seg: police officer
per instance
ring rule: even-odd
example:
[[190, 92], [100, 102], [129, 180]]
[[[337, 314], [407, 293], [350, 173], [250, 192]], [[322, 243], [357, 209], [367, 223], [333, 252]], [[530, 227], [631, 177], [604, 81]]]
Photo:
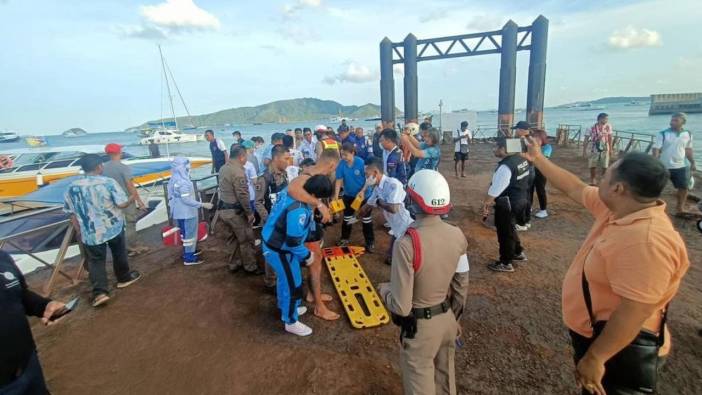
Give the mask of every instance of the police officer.
[[496, 231], [499, 245], [499, 260], [487, 265], [490, 270], [501, 272], [514, 272], [513, 261], [523, 262], [527, 260], [516, 229], [516, 224], [524, 224], [528, 207], [527, 192], [529, 188], [530, 176], [530, 163], [521, 156], [519, 152], [507, 153], [507, 139], [500, 137], [496, 141], [494, 155], [501, 159], [493, 176], [491, 185], [483, 202], [483, 216], [488, 217], [491, 206], [494, 206]]
[[234, 248], [239, 248], [239, 254], [229, 268], [233, 272], [237, 271], [242, 266], [248, 274], [263, 274], [262, 270], [257, 264], [255, 257], [254, 235], [252, 227], [255, 217], [250, 204], [250, 198], [247, 179], [245, 174], [244, 165], [247, 161], [246, 150], [240, 146], [236, 146], [231, 152], [231, 159], [220, 170], [219, 184], [220, 192], [220, 218], [230, 226], [236, 238]]
[[439, 172], [431, 170], [419, 170], [408, 181], [407, 191], [411, 198], [410, 208], [416, 215], [416, 220], [395, 243], [392, 256], [391, 283], [378, 284], [380, 296], [393, 315], [393, 322], [399, 325], [402, 345], [400, 363], [405, 394], [456, 394], [454, 363], [455, 344], [461, 327], [456, 323], [462, 315], [468, 288], [468, 260], [466, 255], [467, 241], [461, 230], [442, 221], [440, 216], [450, 210], [450, 195], [448, 183]]

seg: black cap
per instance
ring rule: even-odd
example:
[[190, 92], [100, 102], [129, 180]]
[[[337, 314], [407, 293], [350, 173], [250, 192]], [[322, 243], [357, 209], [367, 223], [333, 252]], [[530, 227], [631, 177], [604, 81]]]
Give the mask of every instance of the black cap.
[[530, 129], [530, 125], [528, 122], [524, 121], [519, 121], [515, 126], [511, 128], [512, 130], [519, 129], [527, 130]]

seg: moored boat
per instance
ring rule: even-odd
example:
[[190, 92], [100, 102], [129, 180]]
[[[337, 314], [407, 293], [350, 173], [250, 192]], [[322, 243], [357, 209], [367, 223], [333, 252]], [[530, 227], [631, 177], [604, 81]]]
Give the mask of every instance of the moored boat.
[[[11, 197], [20, 196], [34, 191], [42, 186], [72, 175], [76, 175], [80, 173], [79, 161], [82, 156], [89, 153], [95, 153], [103, 156], [104, 162], [110, 159], [104, 152], [104, 146], [71, 146], [69, 147], [56, 147], [49, 149], [20, 149], [3, 155], [9, 155], [12, 159], [12, 167], [0, 169], [0, 197]], [[125, 164], [133, 166], [141, 166], [153, 171], [144, 173], [134, 178], [135, 183], [142, 185], [152, 184], [170, 178], [170, 157], [158, 158], [136, 157], [124, 151], [123, 160]], [[196, 168], [212, 162], [210, 158], [200, 157], [189, 157], [192, 167]]]

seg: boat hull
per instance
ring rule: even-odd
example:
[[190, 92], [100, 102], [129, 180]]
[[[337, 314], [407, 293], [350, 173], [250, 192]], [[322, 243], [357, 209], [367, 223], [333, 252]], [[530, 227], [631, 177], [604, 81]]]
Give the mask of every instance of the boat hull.
[[[7, 198], [21, 196], [35, 191], [39, 188], [37, 184], [37, 175], [40, 171], [26, 171], [18, 173], [9, 173], [0, 175], [0, 198]], [[41, 174], [44, 184], [48, 184], [61, 179], [79, 174], [80, 170], [79, 166], [73, 166], [68, 168], [47, 170], [41, 170]], [[138, 176], [133, 179], [137, 185], [149, 185], [170, 178], [170, 171], [162, 171]], [[191, 158], [191, 167], [196, 168], [211, 163], [211, 159], [205, 158]], [[162, 161], [164, 159], [138, 159], [125, 161], [124, 164], [131, 164], [152, 163]]]

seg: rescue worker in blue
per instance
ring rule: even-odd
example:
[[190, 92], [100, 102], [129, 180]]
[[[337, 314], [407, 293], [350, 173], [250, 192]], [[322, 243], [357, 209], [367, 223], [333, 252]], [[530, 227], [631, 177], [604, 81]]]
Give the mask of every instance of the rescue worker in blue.
[[186, 266], [200, 264], [204, 262], [199, 258], [199, 252], [196, 247], [198, 236], [199, 208], [204, 208], [208, 210], [214, 208], [212, 203], [197, 201], [193, 184], [190, 178], [190, 161], [184, 157], [175, 157], [171, 163], [171, 177], [168, 183], [167, 188], [170, 211], [171, 218], [176, 221], [176, 225], [180, 230], [181, 239], [183, 246], [183, 261]]
[[222, 140], [215, 137], [213, 130], [205, 130], [205, 138], [209, 143], [209, 148], [211, 153], [212, 159], [212, 173], [218, 173], [221, 167], [228, 162], [229, 158], [227, 148]]
[[[285, 189], [280, 194], [262, 231], [264, 259], [275, 270], [277, 279], [277, 302], [286, 331], [299, 336], [308, 336], [312, 334], [312, 329], [298, 320], [298, 316], [306, 311], [306, 307], [299, 307], [303, 295], [302, 284], [301, 265], [310, 266], [314, 261], [313, 253], [303, 244], [314, 225], [313, 208], [290, 197]], [[331, 196], [333, 189], [331, 181], [327, 176], [317, 175], [309, 178], [304, 185], [304, 190], [318, 199], [325, 199]]]

